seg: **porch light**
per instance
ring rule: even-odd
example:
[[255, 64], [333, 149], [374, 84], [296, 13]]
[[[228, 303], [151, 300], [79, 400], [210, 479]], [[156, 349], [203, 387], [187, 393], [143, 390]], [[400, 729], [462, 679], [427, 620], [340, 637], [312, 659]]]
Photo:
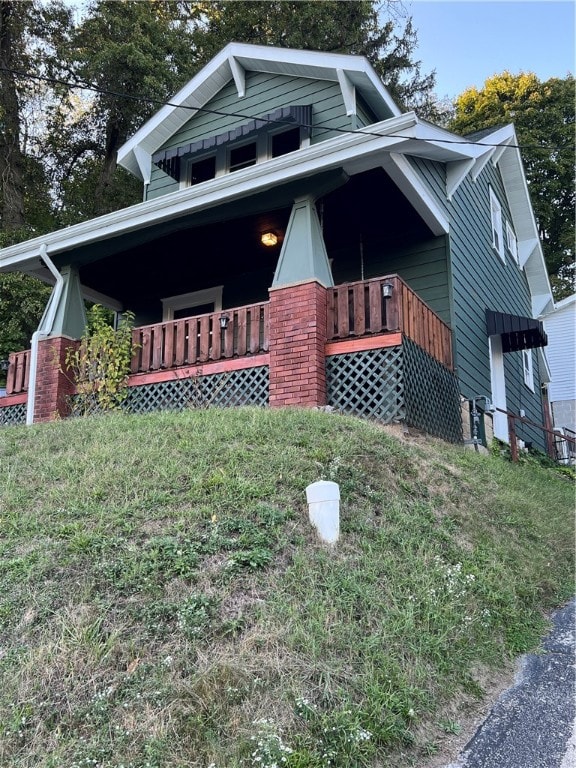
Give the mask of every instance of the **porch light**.
[[221, 315], [219, 318], [220, 328], [225, 331], [227, 327], [229, 322], [229, 316], [227, 315]]
[[266, 232], [261, 234], [261, 240], [262, 244], [266, 246], [271, 247], [276, 245], [278, 241], [278, 237], [275, 232]]
[[393, 284], [389, 283], [384, 283], [382, 286], [382, 295], [384, 299], [389, 299], [392, 297], [393, 291]]

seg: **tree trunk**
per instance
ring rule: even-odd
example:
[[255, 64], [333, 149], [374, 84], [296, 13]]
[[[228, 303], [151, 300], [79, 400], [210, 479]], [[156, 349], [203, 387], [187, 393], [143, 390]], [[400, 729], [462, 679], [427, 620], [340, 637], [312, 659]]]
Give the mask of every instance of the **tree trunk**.
[[23, 227], [25, 222], [23, 201], [24, 157], [20, 149], [20, 123], [19, 106], [15, 78], [10, 70], [17, 69], [14, 65], [12, 28], [14, 16], [16, 12], [15, 3], [5, 0], [0, 0], [0, 228], [5, 231], [11, 231]]

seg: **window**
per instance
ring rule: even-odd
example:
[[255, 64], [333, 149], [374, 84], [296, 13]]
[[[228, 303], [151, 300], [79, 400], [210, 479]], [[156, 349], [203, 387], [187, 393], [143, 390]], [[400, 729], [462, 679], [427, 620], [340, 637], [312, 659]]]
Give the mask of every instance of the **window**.
[[490, 205], [492, 234], [492, 244], [495, 249], [504, 261], [503, 235], [502, 224], [502, 212], [500, 202], [490, 187]]
[[532, 358], [532, 349], [526, 349], [522, 351], [523, 370], [524, 380], [527, 387], [534, 393], [533, 365]]
[[170, 297], [162, 299], [163, 313], [163, 322], [210, 312], [216, 312], [222, 310], [222, 297], [223, 285], [211, 288]]
[[229, 157], [228, 170], [231, 172], [257, 164], [257, 145], [255, 141], [235, 148], [231, 148], [229, 152]]
[[209, 156], [190, 163], [189, 182], [190, 185], [194, 185], [206, 181], [215, 177], [216, 173], [216, 156]]
[[509, 222], [507, 220], [506, 225], [506, 240], [507, 248], [512, 257], [517, 264], [519, 264], [518, 252], [517, 241], [514, 230], [512, 228]]
[[271, 135], [271, 157], [275, 158], [296, 150], [300, 148], [300, 128], [299, 127]]

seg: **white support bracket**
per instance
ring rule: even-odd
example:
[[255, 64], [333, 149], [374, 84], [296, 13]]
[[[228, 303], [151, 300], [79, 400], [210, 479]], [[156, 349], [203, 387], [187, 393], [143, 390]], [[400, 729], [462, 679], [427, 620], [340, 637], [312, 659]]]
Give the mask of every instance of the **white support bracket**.
[[446, 191], [448, 200], [451, 200], [453, 195], [456, 191], [464, 179], [472, 169], [477, 161], [473, 158], [471, 159], [454, 161], [447, 163], [446, 180]]
[[245, 81], [245, 69], [242, 67], [234, 56], [230, 56], [228, 59], [237, 92], [239, 98], [244, 98], [246, 88]]
[[342, 69], [337, 69], [337, 75], [346, 111], [347, 116], [353, 116], [357, 114], [356, 105], [356, 91], [355, 87], [351, 82], [349, 78]]

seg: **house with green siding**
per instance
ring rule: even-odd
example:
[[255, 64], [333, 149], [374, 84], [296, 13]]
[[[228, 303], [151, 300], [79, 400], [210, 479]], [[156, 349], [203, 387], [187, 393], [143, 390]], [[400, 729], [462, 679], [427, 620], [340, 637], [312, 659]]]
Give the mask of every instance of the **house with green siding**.
[[367, 60], [361, 57], [230, 43], [122, 146], [117, 162], [142, 181], [143, 199], [139, 204], [0, 250], [0, 271], [24, 271], [54, 284], [54, 290], [30, 349], [11, 354], [6, 397], [0, 398], [0, 423], [43, 421], [73, 409], [74, 387], [56, 363], [85, 331], [84, 300], [96, 301], [119, 313], [129, 310], [135, 314], [134, 338], [136, 345], [124, 408], [132, 412], [188, 407], [200, 391], [205, 402], [220, 405], [329, 406], [386, 422], [402, 421], [456, 442], [469, 435], [471, 403], [479, 407], [499, 438], [508, 441], [507, 412], [520, 416], [518, 438], [544, 448], [543, 432], [536, 425], [547, 424], [545, 334], [538, 318], [554, 306], [513, 126], [462, 138], [398, 108]]

